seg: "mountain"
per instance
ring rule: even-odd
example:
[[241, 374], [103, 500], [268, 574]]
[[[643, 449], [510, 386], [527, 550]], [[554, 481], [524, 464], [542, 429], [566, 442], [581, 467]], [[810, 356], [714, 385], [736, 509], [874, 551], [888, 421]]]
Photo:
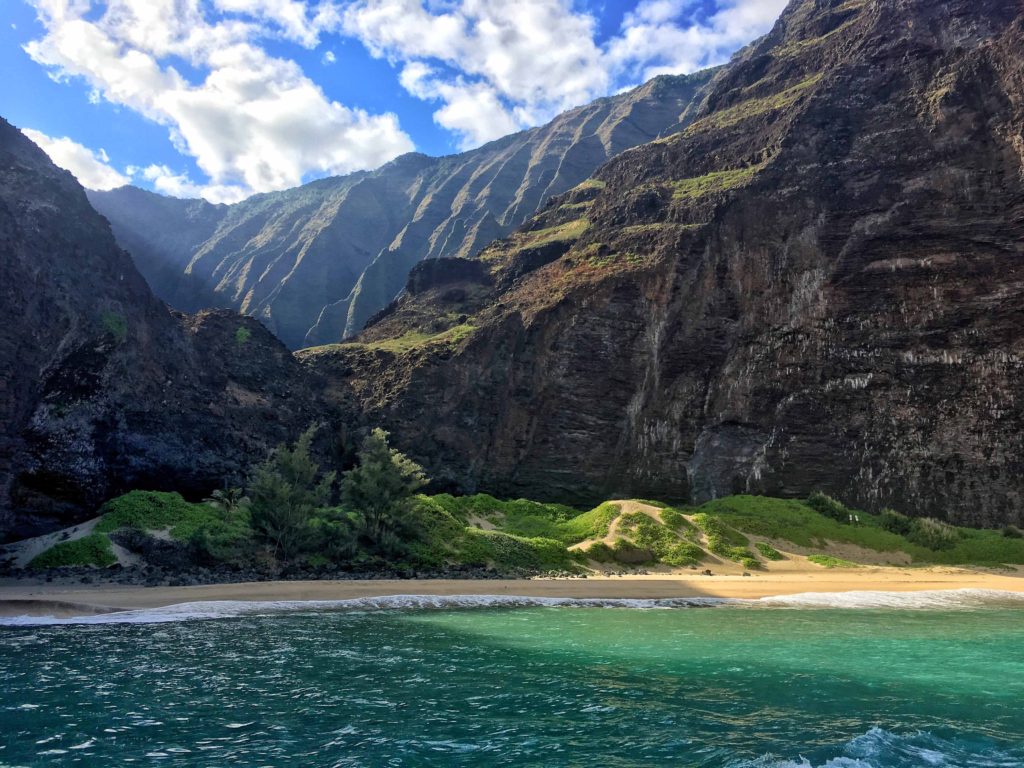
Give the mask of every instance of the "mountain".
[[328, 381], [327, 396], [357, 424], [383, 424], [443, 487], [572, 502], [636, 496], [698, 501], [738, 491], [796, 497], [818, 489], [874, 510], [884, 506], [977, 526], [1023, 521], [1024, 496], [1024, 14], [1020, 3], [1001, 0], [793, 0], [772, 31], [716, 74], [686, 128], [620, 154], [475, 261], [457, 258], [424, 262], [411, 271], [406, 294], [378, 316], [356, 342], [301, 351], [298, 358]]
[[171, 488], [199, 495], [239, 476], [246, 467], [303, 426], [318, 402], [313, 386], [287, 349], [257, 322], [230, 312], [208, 311], [195, 316], [174, 315], [154, 295], [71, 174], [56, 168], [39, 148], [6, 121], [0, 120], [0, 541], [41, 532], [85, 519], [110, 495], [131, 488]]
[[117, 240], [130, 254], [157, 295], [181, 311], [192, 311], [211, 306], [230, 307], [258, 318], [291, 348], [339, 341], [358, 332], [370, 316], [385, 306], [403, 287], [410, 267], [426, 257], [471, 256], [533, 215], [548, 197], [563, 193], [591, 175], [607, 159], [627, 149], [688, 125], [713, 70], [692, 75], [659, 77], [634, 90], [564, 113], [546, 126], [519, 133], [459, 155], [437, 158], [416, 154], [402, 156], [377, 171], [321, 180], [284, 192], [257, 195], [233, 206], [215, 206], [202, 201], [170, 199], [132, 187], [88, 194], [93, 206], [109, 220]]

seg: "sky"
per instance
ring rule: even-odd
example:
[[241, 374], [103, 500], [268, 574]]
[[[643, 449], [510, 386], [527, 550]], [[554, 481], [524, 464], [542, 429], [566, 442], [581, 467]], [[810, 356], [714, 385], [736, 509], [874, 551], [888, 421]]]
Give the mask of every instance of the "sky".
[[688, 73], [727, 61], [732, 53], [770, 29], [787, 0], [0, 0], [0, 112], [89, 188], [106, 190], [130, 183], [168, 195], [231, 203], [257, 193], [293, 187], [317, 178], [375, 168], [411, 150], [439, 156], [466, 150], [513, 132], [544, 123], [562, 111], [637, 85], [657, 75]]

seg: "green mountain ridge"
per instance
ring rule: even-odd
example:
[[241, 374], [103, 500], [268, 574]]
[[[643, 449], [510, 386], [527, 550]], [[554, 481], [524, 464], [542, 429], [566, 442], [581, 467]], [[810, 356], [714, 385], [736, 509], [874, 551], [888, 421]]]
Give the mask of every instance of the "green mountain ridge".
[[168, 198], [132, 187], [88, 194], [93, 206], [110, 221], [117, 240], [130, 254], [156, 294], [175, 308], [191, 313], [207, 307], [227, 307], [258, 318], [291, 348], [339, 341], [360, 331], [367, 319], [388, 304], [403, 289], [409, 269], [424, 258], [471, 256], [527, 219], [550, 197], [564, 192], [590, 176], [602, 163], [622, 151], [686, 126], [714, 69], [688, 76], [662, 76], [627, 93], [602, 99], [560, 115], [549, 124], [506, 137], [459, 155], [434, 158], [417, 153], [401, 156], [378, 170], [319, 180], [284, 192], [261, 194], [231, 206]]

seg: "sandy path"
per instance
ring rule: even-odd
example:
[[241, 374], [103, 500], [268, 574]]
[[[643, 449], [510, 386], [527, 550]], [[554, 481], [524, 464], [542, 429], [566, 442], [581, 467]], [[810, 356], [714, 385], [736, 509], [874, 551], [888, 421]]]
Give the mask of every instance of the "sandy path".
[[717, 597], [753, 598], [809, 592], [950, 590], [968, 588], [1024, 592], [1024, 571], [1007, 574], [949, 568], [880, 568], [868, 567], [849, 570], [810, 570], [799, 568], [744, 577], [736, 575], [698, 576], [693, 573], [571, 579], [495, 580], [433, 580], [268, 582], [179, 587], [142, 587], [107, 585], [60, 586], [18, 583], [0, 586], [0, 615], [53, 615], [58, 610], [64, 615], [86, 614], [97, 609], [151, 608], [187, 602], [226, 600], [263, 601], [292, 600], [334, 600], [394, 595], [503, 595], [556, 597], [623, 598]]

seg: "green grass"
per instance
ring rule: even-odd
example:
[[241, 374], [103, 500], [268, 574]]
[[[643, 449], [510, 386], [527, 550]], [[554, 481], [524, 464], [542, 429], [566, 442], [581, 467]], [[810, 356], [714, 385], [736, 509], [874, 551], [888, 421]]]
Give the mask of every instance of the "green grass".
[[101, 322], [105, 331], [118, 343], [124, 342], [127, 337], [128, 330], [127, 321], [123, 316], [117, 313], [108, 311], [101, 312]]
[[760, 567], [760, 563], [754, 555], [748, 548], [749, 540], [739, 531], [725, 523], [722, 519], [703, 512], [699, 512], [692, 517], [693, 521], [706, 537], [709, 551], [717, 556], [741, 563], [745, 568], [755, 569]]
[[818, 554], [813, 554], [807, 557], [809, 561], [818, 565], [829, 569], [836, 568], [855, 568], [860, 566], [851, 561], [828, 555]]
[[241, 326], [236, 330], [235, 337], [236, 343], [241, 346], [247, 343], [250, 339], [252, 335], [251, 331], [246, 326]]
[[43, 569], [70, 566], [85, 566], [108, 567], [116, 563], [117, 559], [113, 552], [111, 543], [107, 536], [95, 532], [87, 536], [71, 541], [59, 543], [32, 559], [27, 566], [31, 569]]
[[523, 233], [523, 239], [519, 247], [534, 247], [543, 245], [553, 242], [569, 241], [578, 239], [590, 226], [590, 222], [585, 218], [581, 218], [558, 225], [538, 230]]
[[565, 547], [590, 538], [600, 538], [606, 536], [611, 522], [618, 513], [618, 505], [607, 502], [587, 512], [581, 513], [574, 508], [558, 504], [546, 504], [523, 499], [507, 501], [499, 500], [486, 494], [463, 497], [442, 494], [432, 498], [452, 516], [465, 522], [471, 517], [479, 517], [492, 523], [503, 532], [522, 537], [539, 537], [560, 541]]
[[525, 538], [498, 531], [487, 531], [468, 527], [454, 550], [454, 560], [467, 565], [486, 566], [537, 571], [564, 570], [575, 570], [576, 566], [573, 558], [561, 542], [539, 537]]
[[[878, 516], [852, 509], [861, 521], [857, 526], [820, 514], [803, 501], [740, 495], [720, 499], [706, 503], [697, 510], [701, 514], [716, 518], [736, 530], [774, 540], [788, 541], [805, 548], [821, 548], [829, 542], [851, 544], [880, 553], [906, 552], [916, 564], [973, 565], [1024, 564], [1024, 540], [1004, 536], [1000, 531], [956, 527], [937, 521], [931, 523], [907, 517], [909, 534], [903, 535], [885, 529], [884, 525], [892, 525], [893, 516], [891, 510]], [[929, 541], [936, 549], [920, 544]]]
[[685, 132], [686, 137], [704, 131], [730, 127], [753, 117], [785, 108], [792, 105], [807, 91], [821, 80], [822, 75], [818, 74], [775, 94], [760, 98], [749, 99], [726, 109], [712, 113], [690, 125]]
[[604, 181], [596, 179], [587, 179], [579, 184], [574, 189], [576, 190], [603, 189], [608, 185]]
[[366, 342], [350, 342], [328, 345], [304, 350], [304, 354], [315, 354], [334, 349], [363, 349], [388, 352], [394, 354], [401, 354], [420, 349], [443, 346], [454, 347], [473, 334], [477, 328], [471, 324], [465, 323], [437, 333], [427, 333], [420, 331], [409, 331], [397, 337]]
[[138, 491], [128, 493], [107, 502], [100, 510], [102, 517], [94, 530], [98, 533], [109, 533], [121, 528], [133, 528], [152, 531], [169, 530], [171, 538], [181, 541], [187, 541], [201, 529], [221, 522], [222, 512], [210, 504], [186, 502], [178, 493], [170, 492]]
[[673, 193], [673, 200], [694, 200], [712, 194], [734, 189], [745, 185], [764, 168], [763, 164], [745, 168], [712, 172], [703, 176], [667, 182]]
[[786, 558], [776, 549], [766, 542], [757, 542], [754, 546], [761, 555], [766, 559], [772, 561], [779, 561]]

